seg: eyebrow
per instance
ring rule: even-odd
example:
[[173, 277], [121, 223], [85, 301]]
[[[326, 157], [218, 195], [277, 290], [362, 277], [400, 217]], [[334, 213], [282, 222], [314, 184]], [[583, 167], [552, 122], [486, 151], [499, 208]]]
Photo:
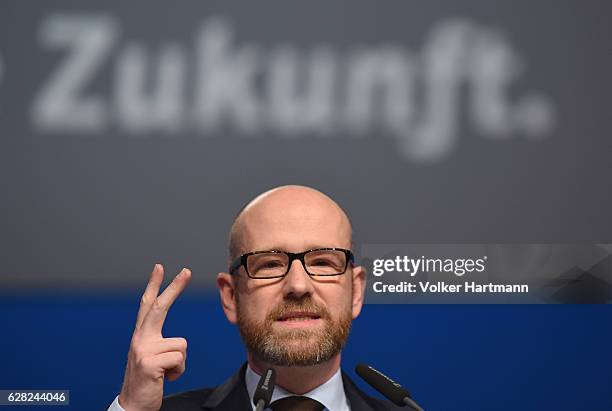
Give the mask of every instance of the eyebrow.
[[[327, 244], [327, 245], [316, 244], [310, 243], [307, 247], [299, 251], [311, 250], [315, 249], [328, 248], [344, 248], [344, 246], [338, 245], [331, 245]], [[286, 247], [276, 246], [266, 248], [262, 247], [256, 250], [248, 251], [243, 252], [245, 253], [255, 251], [280, 251], [289, 252]]]

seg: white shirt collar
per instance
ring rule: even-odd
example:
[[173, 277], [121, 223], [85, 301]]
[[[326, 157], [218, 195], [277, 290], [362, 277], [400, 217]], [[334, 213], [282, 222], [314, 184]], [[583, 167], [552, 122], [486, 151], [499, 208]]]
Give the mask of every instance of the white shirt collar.
[[[340, 367], [333, 376], [323, 384], [304, 394], [303, 395], [316, 400], [324, 405], [326, 411], [349, 411], [348, 402], [344, 390]], [[254, 395], [260, 376], [253, 371], [249, 364], [246, 370], [245, 377], [246, 385], [249, 396], [252, 399]], [[277, 385], [273, 391], [272, 402], [285, 397], [296, 395]], [[252, 404], [254, 410], [255, 406]]]

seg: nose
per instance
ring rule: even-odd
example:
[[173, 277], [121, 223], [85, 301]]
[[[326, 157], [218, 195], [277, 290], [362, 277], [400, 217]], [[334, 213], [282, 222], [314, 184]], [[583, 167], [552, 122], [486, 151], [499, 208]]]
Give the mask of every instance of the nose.
[[286, 296], [301, 297], [306, 294], [312, 294], [314, 290], [312, 279], [308, 274], [300, 261], [296, 259], [291, 264], [289, 271], [283, 280], [283, 295]]

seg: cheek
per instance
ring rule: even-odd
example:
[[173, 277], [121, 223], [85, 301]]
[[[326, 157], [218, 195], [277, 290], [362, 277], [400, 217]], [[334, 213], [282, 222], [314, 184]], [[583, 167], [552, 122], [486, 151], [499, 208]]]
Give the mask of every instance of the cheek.
[[239, 315], [243, 318], [253, 321], [262, 322], [266, 319], [266, 317], [273, 307], [273, 297], [266, 295], [259, 295], [265, 293], [252, 293], [250, 294], [243, 294], [240, 299], [239, 310]]
[[340, 289], [334, 290], [326, 289], [321, 291], [321, 295], [326, 304], [329, 311], [332, 316], [337, 319], [341, 316], [351, 312], [352, 303], [352, 299], [351, 290], [344, 287]]

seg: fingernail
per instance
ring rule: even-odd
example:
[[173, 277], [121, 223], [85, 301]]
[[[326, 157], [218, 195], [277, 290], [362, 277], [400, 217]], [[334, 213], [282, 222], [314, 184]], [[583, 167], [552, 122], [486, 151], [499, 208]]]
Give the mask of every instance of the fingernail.
[[183, 275], [185, 271], [184, 267], [177, 275], [175, 278], [178, 279], [180, 279]]

